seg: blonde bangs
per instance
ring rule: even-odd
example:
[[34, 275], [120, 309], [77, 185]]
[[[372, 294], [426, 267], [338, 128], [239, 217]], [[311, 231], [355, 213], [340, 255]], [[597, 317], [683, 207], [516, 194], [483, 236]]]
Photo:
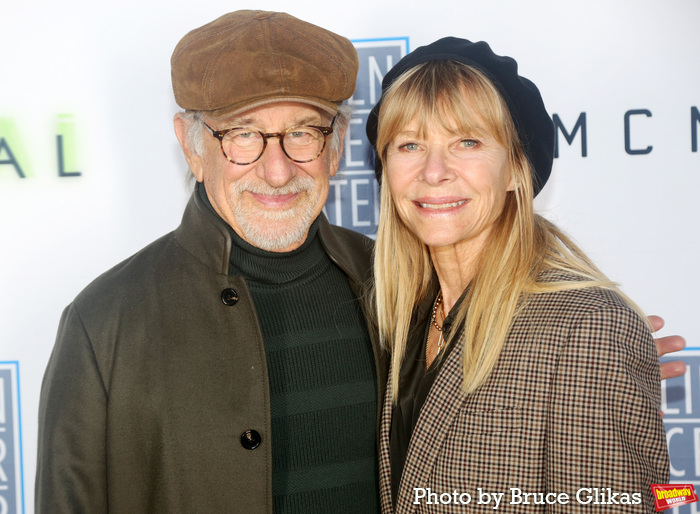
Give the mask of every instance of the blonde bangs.
[[392, 84], [385, 94], [379, 114], [377, 141], [377, 149], [382, 160], [386, 159], [387, 148], [395, 136], [414, 120], [418, 123], [419, 136], [423, 137], [434, 128], [440, 128], [450, 134], [476, 137], [490, 135], [505, 148], [509, 148], [509, 142], [514, 140], [515, 128], [507, 107], [498, 91], [482, 72], [465, 64], [452, 61], [434, 61], [416, 66], [404, 74]]

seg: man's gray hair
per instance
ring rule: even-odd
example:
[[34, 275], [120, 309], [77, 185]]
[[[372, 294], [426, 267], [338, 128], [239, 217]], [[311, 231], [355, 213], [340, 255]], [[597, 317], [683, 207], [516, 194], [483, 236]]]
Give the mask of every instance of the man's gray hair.
[[186, 111], [180, 114], [187, 124], [186, 141], [188, 148], [196, 154], [201, 156], [204, 150], [204, 137], [206, 129], [204, 125], [204, 113], [201, 111]]

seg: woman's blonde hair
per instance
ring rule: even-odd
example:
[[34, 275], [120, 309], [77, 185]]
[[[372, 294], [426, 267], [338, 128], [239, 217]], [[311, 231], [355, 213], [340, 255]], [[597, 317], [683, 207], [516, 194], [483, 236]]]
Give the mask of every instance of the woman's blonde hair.
[[[472, 392], [485, 381], [495, 366], [512, 323], [530, 294], [593, 287], [599, 287], [616, 291], [629, 301], [617, 288], [562, 231], [533, 211], [533, 170], [523, 151], [510, 113], [498, 90], [486, 76], [474, 67], [452, 61], [430, 61], [408, 70], [393, 83], [384, 95], [379, 114], [376, 150], [386, 170], [387, 149], [393, 138], [413, 120], [418, 122], [420, 132], [435, 124], [452, 134], [469, 135], [486, 131], [505, 148], [516, 185], [515, 190], [507, 193], [504, 207], [481, 254], [467, 294], [456, 314], [450, 339], [458, 337], [464, 326], [463, 372], [465, 393]], [[398, 378], [405, 352], [412, 314], [416, 306], [426, 298], [433, 280], [434, 270], [428, 249], [405, 225], [398, 214], [386, 181], [381, 191], [381, 209], [375, 254], [376, 304], [380, 337], [383, 343], [392, 353], [392, 386], [394, 401], [398, 398]], [[544, 270], [560, 270], [577, 276], [575, 281], [540, 281], [539, 277]]]

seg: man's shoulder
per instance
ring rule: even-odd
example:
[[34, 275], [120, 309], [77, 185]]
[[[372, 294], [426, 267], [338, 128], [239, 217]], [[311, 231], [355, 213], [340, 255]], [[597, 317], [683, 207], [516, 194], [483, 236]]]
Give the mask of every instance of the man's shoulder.
[[86, 286], [77, 296], [74, 303], [91, 303], [103, 298], [108, 297], [113, 299], [122, 297], [127, 291], [147, 287], [161, 270], [171, 266], [176, 253], [173, 248], [177, 246], [173, 233], [173, 231], [157, 239], [101, 274]]

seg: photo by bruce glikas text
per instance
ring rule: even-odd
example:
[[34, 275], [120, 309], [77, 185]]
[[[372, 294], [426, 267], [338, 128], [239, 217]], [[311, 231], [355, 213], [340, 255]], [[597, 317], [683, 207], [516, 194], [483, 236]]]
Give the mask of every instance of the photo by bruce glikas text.
[[642, 501], [642, 492], [623, 492], [615, 491], [610, 488], [579, 488], [573, 497], [566, 493], [548, 492], [526, 492], [514, 486], [506, 492], [498, 492], [486, 491], [479, 487], [473, 496], [468, 493], [455, 490], [451, 492], [442, 492], [434, 491], [429, 488], [414, 488], [414, 504], [433, 505], [467, 505], [471, 504], [482, 505], [491, 505], [495, 510], [504, 505], [566, 505], [571, 503], [585, 505], [639, 505]]

